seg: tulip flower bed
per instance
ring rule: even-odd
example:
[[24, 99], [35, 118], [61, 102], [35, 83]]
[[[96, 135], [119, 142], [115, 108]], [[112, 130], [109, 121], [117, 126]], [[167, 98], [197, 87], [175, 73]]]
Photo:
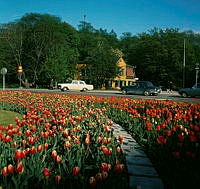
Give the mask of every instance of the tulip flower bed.
[[2, 186], [25, 188], [51, 187], [86, 188], [94, 187], [99, 188], [128, 188], [128, 176], [124, 156], [121, 152], [120, 146], [121, 140], [117, 139], [113, 136], [111, 126], [113, 121], [118, 123], [132, 135], [141, 146], [153, 163], [163, 181], [165, 188], [190, 188], [195, 184], [200, 185], [200, 110], [200, 103], [182, 103], [170, 101], [140, 100], [121, 98], [101, 98], [93, 96], [34, 94], [23, 92], [0, 92], [0, 105], [1, 109], [14, 111], [24, 115], [22, 120], [16, 119], [16, 126], [9, 125], [5, 128], [1, 127], [0, 130], [1, 147], [0, 145], [1, 154], [0, 163], [2, 170], [0, 178]]
[[107, 117], [105, 113], [107, 109], [95, 107], [92, 100], [66, 96], [51, 95], [0, 91], [0, 105], [1, 109], [18, 112], [24, 114], [22, 120], [15, 118], [16, 125], [9, 124], [7, 127], [0, 126], [0, 148], [1, 154], [0, 163], [1, 167], [0, 184], [3, 188], [68, 188], [90, 188], [94, 187], [99, 188], [128, 188], [128, 178], [124, 161], [124, 156], [121, 152], [120, 141], [113, 136], [112, 131], [110, 127], [113, 123]]
[[109, 109], [109, 117], [112, 117], [112, 120], [118, 123], [132, 135], [142, 147], [154, 165], [163, 181], [165, 188], [196, 188], [196, 186], [200, 187], [200, 110], [200, 103], [197, 102], [191, 103], [186, 102], [182, 103], [170, 101], [142, 100], [119, 99], [116, 101], [112, 101], [112, 105]]

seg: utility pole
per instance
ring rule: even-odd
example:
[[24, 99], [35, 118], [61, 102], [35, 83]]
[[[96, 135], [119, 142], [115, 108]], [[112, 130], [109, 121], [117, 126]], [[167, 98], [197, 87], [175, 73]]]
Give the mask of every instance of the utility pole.
[[86, 20], [86, 15], [84, 15], [84, 30], [85, 32]]
[[195, 66], [196, 74], [196, 87], [197, 89], [198, 77], [199, 69], [199, 65], [200, 64], [196, 63], [196, 68]]
[[185, 37], [184, 39], [184, 53], [183, 66], [183, 89], [185, 86]]

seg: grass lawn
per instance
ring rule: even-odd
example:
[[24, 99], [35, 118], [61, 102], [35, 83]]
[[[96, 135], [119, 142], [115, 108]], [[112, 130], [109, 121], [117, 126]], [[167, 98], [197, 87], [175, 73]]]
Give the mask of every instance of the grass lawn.
[[2, 110], [0, 110], [0, 125], [6, 126], [10, 124], [14, 124], [12, 125], [16, 124], [15, 119], [17, 116], [19, 119], [22, 118], [22, 115], [18, 113], [10, 111]]

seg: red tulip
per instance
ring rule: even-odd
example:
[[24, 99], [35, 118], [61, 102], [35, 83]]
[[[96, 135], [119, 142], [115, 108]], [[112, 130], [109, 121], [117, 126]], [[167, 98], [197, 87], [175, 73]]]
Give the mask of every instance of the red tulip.
[[89, 184], [93, 187], [97, 186], [96, 185], [96, 179], [94, 177], [90, 177], [89, 180]]
[[9, 164], [8, 167], [8, 173], [12, 173], [14, 169], [13, 165]]
[[8, 176], [8, 171], [7, 167], [4, 167], [2, 170], [2, 172], [4, 176]]
[[106, 171], [106, 173], [109, 169], [109, 167], [107, 163], [101, 163], [100, 168], [101, 171]]
[[36, 149], [35, 146], [32, 146], [30, 150], [30, 154], [35, 154], [36, 153]]
[[81, 142], [76, 138], [75, 137], [74, 142], [75, 144], [79, 144]]
[[56, 160], [57, 162], [61, 162], [62, 160], [59, 155], [57, 155]]
[[85, 143], [87, 145], [91, 144], [90, 143], [90, 139], [87, 137], [86, 136]]
[[118, 173], [122, 173], [125, 167], [124, 164], [118, 164], [117, 166], [116, 164], [114, 170]]
[[25, 134], [29, 137], [30, 135], [31, 137], [31, 131], [29, 130], [27, 130]]
[[32, 125], [31, 128], [32, 131], [35, 132], [36, 132], [36, 128], [37, 129], [35, 125]]
[[42, 145], [39, 145], [37, 148], [37, 152], [40, 152], [38, 153], [42, 152]]
[[108, 177], [108, 173], [106, 171], [102, 171], [102, 178], [103, 180], [107, 178]]
[[52, 126], [52, 130], [54, 131], [58, 128], [55, 126], [56, 125]]
[[56, 160], [57, 154], [56, 150], [53, 150], [52, 153], [52, 158], [55, 158]]
[[96, 181], [102, 181], [103, 177], [102, 178], [102, 173], [97, 173], [95, 177], [96, 179]]
[[166, 143], [167, 141], [167, 139], [162, 136], [159, 136], [157, 139], [158, 144]]
[[27, 153], [26, 154], [26, 150], [22, 150], [24, 151], [21, 151], [21, 158], [25, 158]]
[[68, 129], [65, 129], [63, 134], [65, 135], [63, 136], [67, 136], [65, 137], [69, 136]]
[[68, 149], [68, 147], [69, 149], [71, 145], [69, 141], [67, 141], [64, 146], [64, 147]]
[[180, 153], [178, 152], [172, 152], [173, 156], [178, 159], [180, 158]]
[[59, 184], [61, 180], [61, 176], [56, 176], [55, 179], [56, 184]]
[[25, 148], [26, 146], [26, 140], [22, 140], [21, 144], [23, 145], [21, 146]]
[[24, 162], [20, 161], [17, 166], [16, 171], [21, 174], [21, 172], [22, 174], [24, 170], [23, 163]]
[[121, 145], [123, 142], [123, 136], [119, 136], [118, 138], [120, 142]]
[[44, 149], [48, 149], [48, 143], [45, 143], [44, 145]]
[[73, 174], [76, 176], [78, 176], [78, 174], [80, 170], [80, 168], [79, 167], [75, 167], [73, 170]]
[[166, 130], [165, 134], [167, 135], [165, 136], [170, 136], [171, 135], [171, 131], [170, 130]]
[[15, 158], [18, 159], [22, 158], [21, 157], [21, 152], [23, 152], [19, 149], [17, 150], [16, 150], [15, 154]]
[[121, 152], [121, 150], [119, 146], [116, 148], [116, 151], [119, 155]]
[[97, 142], [100, 143], [101, 143], [102, 139], [103, 138], [99, 137], [98, 138]]
[[45, 178], [49, 178], [50, 176], [50, 170], [48, 168], [44, 168], [43, 171], [43, 175]]

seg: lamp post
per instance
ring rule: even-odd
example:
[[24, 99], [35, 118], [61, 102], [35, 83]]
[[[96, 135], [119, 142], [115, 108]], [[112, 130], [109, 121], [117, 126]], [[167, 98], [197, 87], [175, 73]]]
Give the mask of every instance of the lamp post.
[[7, 69], [6, 68], [2, 68], [1, 71], [2, 76], [3, 74], [3, 90], [5, 90], [5, 76], [7, 72]]
[[183, 89], [185, 86], [185, 38], [184, 40], [184, 51], [183, 64]]
[[196, 68], [195, 66], [196, 74], [196, 89], [197, 87], [198, 75], [199, 69], [199, 65], [200, 64], [196, 63]]

